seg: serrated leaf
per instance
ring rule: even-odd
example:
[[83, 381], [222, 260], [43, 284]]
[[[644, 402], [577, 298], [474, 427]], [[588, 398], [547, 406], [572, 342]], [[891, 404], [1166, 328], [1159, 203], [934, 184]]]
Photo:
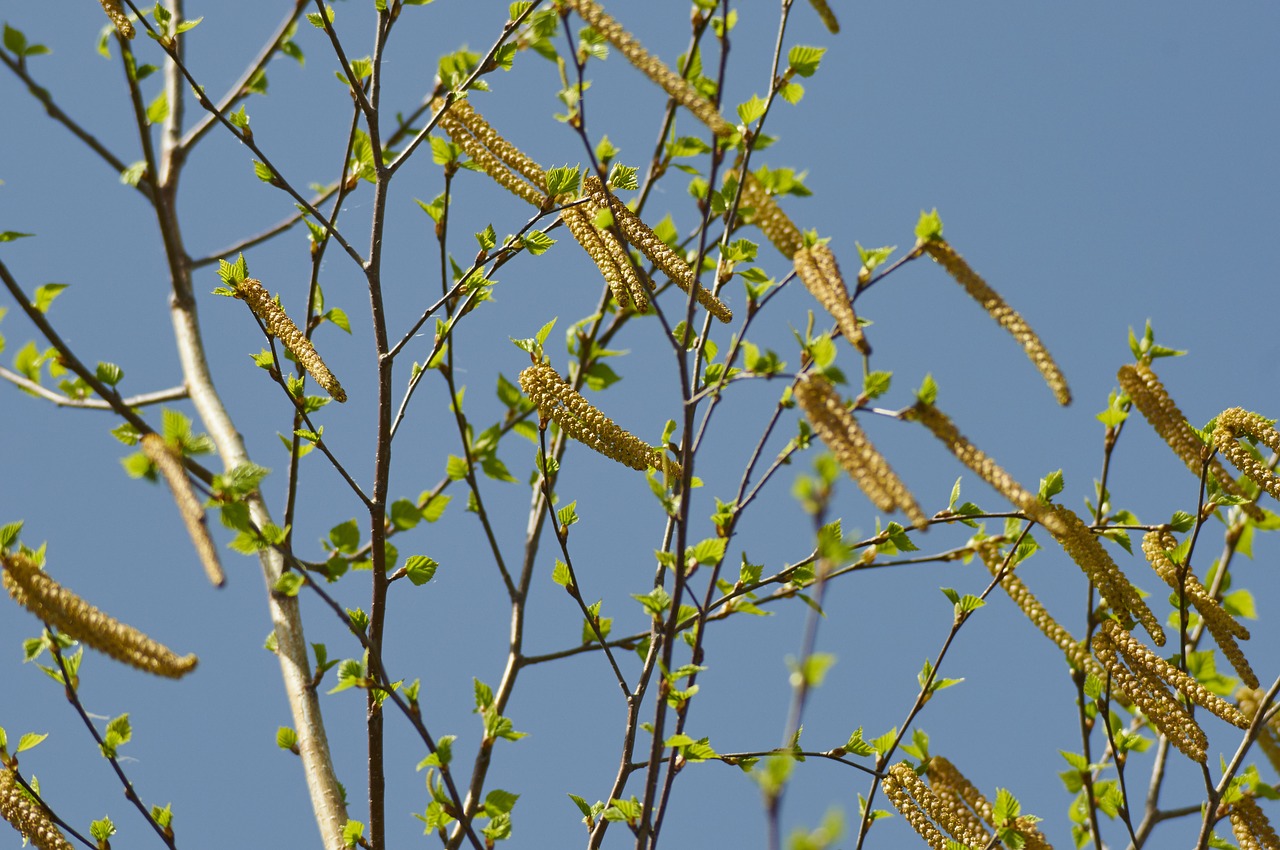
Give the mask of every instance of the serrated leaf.
[[420, 586], [429, 582], [435, 574], [439, 564], [430, 557], [419, 555], [414, 555], [407, 558], [404, 567], [407, 576], [415, 586]]

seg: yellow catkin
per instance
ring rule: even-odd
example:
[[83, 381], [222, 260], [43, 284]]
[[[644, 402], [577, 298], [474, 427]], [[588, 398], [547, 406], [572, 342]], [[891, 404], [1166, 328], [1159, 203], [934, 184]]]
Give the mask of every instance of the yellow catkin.
[[1092, 646], [1097, 657], [1107, 669], [1113, 689], [1126, 696], [1143, 711], [1154, 726], [1181, 752], [1194, 761], [1204, 764], [1206, 760], [1207, 738], [1194, 719], [1169, 691], [1160, 684], [1157, 675], [1137, 675], [1121, 662], [1109, 632], [1105, 628], [1093, 635]]
[[0, 766], [0, 817], [7, 821], [35, 847], [39, 850], [72, 850], [72, 846], [38, 803], [28, 795], [19, 783], [13, 770], [5, 766]]
[[693, 271], [685, 261], [670, 248], [631, 210], [604, 187], [597, 176], [586, 176], [583, 181], [584, 192], [597, 207], [610, 210], [616, 225], [629, 242], [675, 282], [678, 287], [686, 293], [693, 291], [696, 301], [721, 322], [727, 323], [732, 320], [732, 311], [709, 290], [700, 285]]
[[1183, 594], [1199, 613], [1225, 656], [1247, 686], [1253, 688], [1259, 686], [1259, 681], [1244, 656], [1236, 640], [1249, 640], [1249, 631], [1225, 610], [1200, 582], [1189, 568], [1183, 569], [1170, 560], [1167, 551], [1176, 547], [1178, 541], [1168, 532], [1151, 531], [1144, 535], [1142, 546], [1143, 553], [1158, 575], [1174, 590]]
[[861, 354], [870, 354], [871, 349], [864, 336], [855, 313], [849, 293], [834, 256], [829, 247], [823, 243], [797, 250], [793, 258], [795, 270], [807, 289], [836, 321], [842, 334]]
[[1051, 511], [1059, 522], [1057, 530], [1050, 529], [1052, 534], [1069, 556], [1085, 573], [1099, 590], [1109, 608], [1128, 623], [1136, 619], [1151, 636], [1157, 646], [1163, 646], [1166, 640], [1164, 632], [1156, 618], [1133, 586], [1093, 533], [1073, 511], [1063, 506], [1055, 506]]
[[483, 143], [481, 139], [474, 135], [454, 111], [458, 106], [457, 102], [448, 110], [443, 111], [444, 99], [438, 98], [432, 102], [432, 107], [440, 113], [438, 124], [450, 137], [480, 168], [502, 187], [539, 209], [548, 204], [549, 200], [543, 190], [527, 181], [504, 164], [502, 160]]
[[[1175, 403], [1158, 377], [1145, 362], [1120, 367], [1117, 376], [1121, 389], [1129, 396], [1133, 404], [1162, 439], [1184, 463], [1193, 474], [1200, 477], [1203, 460], [1204, 444], [1191, 428], [1185, 416]], [[1217, 459], [1213, 458], [1209, 463], [1209, 470], [1225, 493], [1242, 498], [1249, 497]], [[1257, 506], [1244, 505], [1244, 510], [1254, 519], [1261, 519], [1263, 515]]]
[[1193, 702], [1238, 728], [1247, 729], [1250, 722], [1238, 708], [1210, 691], [1193, 677], [1161, 658], [1135, 638], [1114, 620], [1105, 620], [1100, 629], [1119, 653], [1124, 656], [1133, 671], [1144, 670], [1153, 674]]
[[1280, 434], [1270, 422], [1258, 414], [1236, 407], [1223, 411], [1218, 418], [1218, 425], [1213, 434], [1214, 447], [1238, 469], [1273, 497], [1280, 500], [1280, 478], [1237, 441], [1238, 437], [1249, 436], [1269, 447], [1272, 451], [1280, 453]]
[[[620, 271], [636, 309], [641, 312], [647, 311], [652, 284], [632, 259], [628, 249], [620, 242], [611, 229], [603, 229], [595, 228], [607, 250]], [[594, 218], [594, 208], [591, 217]]]
[[990, 834], [985, 827], [994, 820], [992, 806], [980, 792], [945, 758], [933, 755], [927, 767], [927, 775], [931, 790], [940, 797], [950, 800], [965, 820], [970, 833], [980, 840], [983, 846], [990, 840]]
[[663, 451], [655, 449], [618, 426], [563, 380], [553, 368], [544, 363], [527, 367], [519, 376], [521, 387], [537, 408], [542, 421], [555, 421], [566, 434], [597, 452], [636, 470], [657, 469], [678, 478], [683, 474], [680, 465], [667, 457]]
[[[1280, 774], [1280, 715], [1276, 715], [1259, 728], [1256, 741], [1276, 772]], [[1254, 688], [1241, 688], [1236, 693], [1237, 702], [1243, 714], [1252, 721], [1261, 705], [1264, 694], [1261, 690]]]
[[55, 627], [68, 636], [140, 670], [169, 678], [179, 678], [195, 668], [198, 659], [193, 655], [179, 657], [166, 647], [133, 628], [114, 619], [61, 586], [40, 569], [34, 561], [22, 554], [0, 553], [3, 585], [12, 598], [44, 622]]
[[218, 557], [216, 548], [205, 524], [203, 504], [195, 494], [179, 454], [158, 434], [151, 433], [141, 437], [141, 449], [157, 468], [169, 486], [183, 521], [210, 582], [220, 588], [225, 582], [225, 576]]
[[1017, 340], [1041, 374], [1061, 405], [1070, 404], [1071, 395], [1064, 376], [1038, 336], [1020, 315], [1007, 304], [1002, 297], [991, 288], [944, 239], [921, 240], [917, 246], [939, 263], [994, 320]]
[[916, 528], [926, 528], [927, 519], [915, 499], [867, 437], [851, 412], [826, 378], [808, 374], [799, 381], [793, 395], [820, 438], [834, 454], [842, 467], [879, 510], [888, 512], [901, 508]]
[[826, 28], [833, 34], [839, 33], [840, 29], [840, 25], [828, 3], [824, 0], [810, 0], [810, 3], [818, 14], [820, 19]]
[[132, 40], [135, 36], [135, 29], [127, 14], [122, 0], [100, 0], [101, 5], [114, 26], [120, 37]]
[[[1051, 616], [1035, 596], [1015, 574], [1011, 569], [1001, 578], [1000, 585], [1031, 622], [1038, 629], [1063, 651], [1066, 657], [1073, 666], [1100, 679], [1106, 674], [1089, 653], [1085, 645], [1077, 640]], [[994, 544], [985, 543], [978, 546], [978, 553], [990, 573], [995, 576], [1003, 565], [1003, 558]]]
[[611, 17], [593, 0], [563, 0], [563, 5], [576, 10], [586, 23], [615, 47], [624, 57], [647, 77], [666, 91], [669, 96], [687, 109], [718, 136], [726, 137], [734, 134], [734, 129], [719, 112], [715, 104], [700, 94], [686, 79], [674, 72], [659, 59], [649, 54], [621, 24]]
[[1060, 524], [1035, 495], [1020, 485], [990, 457], [976, 447], [962, 435], [946, 415], [933, 405], [920, 402], [912, 408], [911, 417], [919, 421], [933, 433], [959, 461], [974, 472], [1027, 516], [1043, 523], [1052, 531]]
[[951, 838], [965, 845], [974, 846], [979, 844], [979, 837], [969, 831], [970, 820], [955, 804], [953, 800], [936, 795], [916, 774], [905, 760], [891, 767], [882, 784], [891, 802], [930, 846], [945, 848], [947, 841], [940, 830], [945, 830]]
[[[927, 772], [931, 788], [938, 796], [953, 800], [957, 810], [971, 816], [969, 829], [971, 833], [980, 839], [979, 846], [986, 846], [991, 837], [986, 827], [995, 827], [993, 806], [955, 766], [943, 757], [933, 756], [928, 765]], [[1024, 817], [1020, 817], [1007, 824], [1022, 835], [1025, 841], [1023, 845], [1024, 850], [1051, 850], [1051, 846], [1035, 826], [1035, 821]]]
[[1229, 813], [1233, 834], [1243, 850], [1280, 850], [1280, 837], [1265, 814], [1258, 805], [1252, 794], [1246, 794], [1232, 804]]
[[[496, 131], [472, 106], [468, 100], [462, 99], [454, 102], [448, 111], [454, 116], [486, 147], [501, 161], [524, 177], [541, 190], [546, 191], [546, 174], [540, 165]], [[436, 101], [442, 105], [443, 100]]]
[[759, 228], [769, 241], [786, 257], [793, 258], [803, 246], [803, 235], [798, 228], [782, 210], [758, 179], [749, 171], [743, 179], [741, 205], [753, 209], [748, 222]]
[[336, 378], [330, 371], [312, 344], [257, 279], [246, 278], [235, 286], [235, 297], [245, 301], [266, 326], [269, 332], [279, 339], [323, 389], [324, 389], [339, 403], [347, 401], [347, 395]]
[[613, 239], [612, 234], [595, 227], [590, 214], [579, 205], [562, 210], [561, 217], [570, 232], [587, 253], [604, 277], [619, 306], [624, 309], [634, 304], [638, 312], [644, 312], [648, 305], [644, 290], [628, 257], [623, 257], [625, 264], [619, 262], [607, 241]]

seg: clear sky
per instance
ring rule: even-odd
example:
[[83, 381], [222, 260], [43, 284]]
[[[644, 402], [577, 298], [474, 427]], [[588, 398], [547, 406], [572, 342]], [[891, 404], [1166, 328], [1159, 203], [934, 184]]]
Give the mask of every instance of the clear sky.
[[[1280, 11], [1274, 3], [1200, 4], [834, 3], [843, 31], [834, 36], [797, 0], [786, 41], [829, 48], [799, 105], [778, 104], [765, 130], [778, 139], [754, 163], [802, 170], [813, 197], [784, 201], [791, 218], [829, 238], [849, 278], [858, 265], [855, 244], [910, 246], [920, 210], [938, 208], [949, 240], [1039, 332], [1067, 375], [1077, 401], [1061, 410], [1015, 344], [937, 267], [917, 261], [858, 299], [874, 349], [872, 368], [895, 373], [886, 407], [906, 406], [926, 372], [939, 383], [938, 405], [1024, 484], [1063, 468], [1063, 503], [1081, 511], [1102, 465], [1101, 411], [1129, 354], [1125, 334], [1150, 319], [1158, 341], [1191, 353], [1155, 366], [1195, 425], [1234, 405], [1278, 417], [1275, 253]], [[275, 728], [291, 724], [274, 659], [260, 647], [270, 629], [257, 562], [226, 552], [229, 586], [216, 593], [203, 580], [166, 489], [126, 477], [111, 415], [55, 407], [0, 381], [0, 524], [22, 519], [28, 545], [48, 541], [51, 574], [102, 607], [202, 661], [185, 682], [154, 681], [89, 654], [81, 683], [89, 712], [134, 718], [126, 768], [147, 803], [173, 803], [180, 847], [314, 846], [316, 835], [297, 759], [274, 748]], [[155, 222], [142, 199], [48, 116], [13, 73], [0, 68], [0, 229], [37, 235], [0, 246], [0, 256], [28, 292], [49, 281], [70, 284], [49, 315], [82, 360], [119, 363], [128, 394], [182, 383], [169, 326], [167, 272]], [[1071, 683], [1057, 653], [998, 591], [961, 633], [942, 673], [965, 682], [936, 696], [916, 723], [981, 788], [1010, 787], [1057, 847], [1071, 846], [1058, 750], [1080, 750]], [[902, 722], [922, 660], [935, 655], [952, 619], [940, 585], [977, 594], [988, 578], [975, 562], [902, 567], [847, 576], [829, 586], [817, 647], [839, 659], [806, 711], [804, 744], [829, 750], [860, 725], [871, 738]], [[458, 487], [444, 522], [419, 527], [397, 545], [441, 562], [435, 581], [392, 597], [388, 660], [396, 676], [424, 680], [424, 714], [434, 734], [455, 734], [466, 766], [478, 738], [470, 677], [496, 682], [505, 654], [509, 610], [479, 529]], [[592, 654], [528, 670], [507, 713], [528, 739], [499, 747], [491, 783], [519, 794], [512, 847], [574, 847], [584, 835], [568, 792], [593, 801], [608, 793], [622, 732], [623, 706], [604, 659]], [[21, 762], [77, 827], [109, 811], [121, 830], [117, 848], [153, 842], [56, 686], [20, 658], [36, 621], [9, 603], [0, 608], [0, 726], [51, 735]], [[561, 230], [553, 250], [503, 267], [494, 296], [455, 344], [470, 417], [481, 426], [499, 415], [495, 373], [514, 379], [526, 357], [509, 343], [558, 316], [547, 350], [565, 371], [564, 329], [594, 309], [600, 277]], [[645, 617], [628, 595], [649, 589], [664, 518], [641, 476], [571, 446], [558, 494], [580, 506], [571, 541], [585, 596], [604, 599], [618, 635], [644, 629]], [[725, 753], [777, 746], [789, 696], [785, 658], [799, 650], [805, 608], [795, 603], [770, 618], [734, 618], [708, 632], [707, 665], [688, 728]], [[126, 163], [141, 158], [120, 64], [94, 52], [103, 15], [87, 0], [74, 4], [0, 3], [0, 18], [54, 51], [27, 61], [35, 80]], [[268, 66], [268, 94], [246, 102], [256, 139], [299, 187], [335, 179], [351, 107], [326, 38], [304, 22], [297, 32], [306, 67], [282, 57]], [[275, 469], [263, 492], [278, 517], [287, 458], [276, 435], [291, 421], [277, 388], [248, 359], [263, 343], [243, 304], [209, 294], [220, 281], [210, 266], [195, 273], [200, 312], [218, 385], [255, 461]], [[254, 178], [248, 151], [217, 130], [191, 156], [179, 202], [189, 251], [206, 257], [292, 213], [291, 200]], [[351, 316], [350, 338], [326, 326], [316, 337], [352, 399], [319, 414], [328, 438], [362, 483], [372, 475], [373, 369], [368, 299], [359, 269], [331, 248], [321, 275], [328, 302]], [[431, 87], [438, 57], [464, 46], [482, 52], [499, 34], [507, 2], [440, 0], [405, 10], [387, 52], [385, 111], [411, 111]], [[392, 186], [385, 269], [395, 337], [440, 289], [432, 225], [413, 201], [437, 196], [443, 177], [424, 149]], [[713, 763], [686, 767], [663, 835], [670, 846], [763, 846], [764, 817], [753, 781], [735, 768]], [[473, 102], [508, 137], [545, 165], [584, 163], [581, 141], [559, 122], [555, 65], [526, 51]], [[594, 398], [619, 422], [652, 441], [678, 409], [674, 367], [656, 321], [631, 323], [615, 342], [620, 383]], [[627, 165], [646, 166], [666, 99], [618, 55], [591, 65], [586, 121], [594, 141], [607, 133]], [[222, 93], [292, 4], [230, 1], [186, 8], [205, 22], [186, 36], [189, 65], [211, 93]], [[1111, 472], [1113, 502], [1151, 523], [1195, 506], [1196, 482], [1142, 421], [1125, 430]], [[718, 414], [691, 515], [706, 518], [732, 490], [784, 382], [735, 384]], [[809, 554], [813, 536], [789, 489], [812, 455], [781, 471], [728, 549], [772, 570]], [[413, 498], [438, 482], [459, 438], [437, 379], [411, 404], [392, 485], [395, 498]], [[867, 428], [929, 513], [943, 508], [961, 468], [919, 427], [876, 418]], [[766, 90], [779, 4], [737, 2], [724, 110]], [[398, 717], [389, 715], [388, 813], [393, 847], [417, 846], [427, 795], [414, 765], [426, 754]], [[524, 225], [529, 212], [475, 173], [459, 174], [449, 250], [465, 265], [477, 249], [471, 234], [491, 222], [500, 237]], [[363, 512], [318, 452], [306, 458], [295, 546], [315, 560], [328, 527]], [[786, 800], [785, 824], [813, 826], [833, 806], [855, 823], [863, 773], [810, 759]], [[1265, 683], [1277, 676], [1276, 543], [1260, 538], [1235, 578], [1258, 602], [1249, 654]], [[551, 578], [552, 552], [544, 547], [530, 604], [530, 651], [549, 652], [578, 642], [581, 616]], [[324, 698], [326, 718], [354, 818], [363, 819], [363, 696], [351, 691]], [[604, 5], [670, 65], [689, 41], [685, 0], [610, 1]], [[499, 453], [521, 484], [484, 483], [508, 557], [518, 556], [527, 514], [531, 445], [513, 435]], [[1083, 625], [1083, 579], [1067, 557], [1050, 547], [1027, 564], [1025, 579], [1074, 632]], [[310, 263], [304, 231], [246, 253], [253, 274], [300, 310]], [[754, 323], [747, 338], [798, 368], [794, 336], [816, 306], [796, 281]], [[649, 199], [648, 215], [694, 222], [686, 175], [673, 170]], [[342, 659], [359, 655], [335, 618], [303, 596], [308, 636]], [[372, 3], [337, 3], [337, 26], [353, 58], [370, 51]], [[845, 477], [833, 507], [848, 534], [875, 531], [875, 509]], [[5, 294], [5, 367], [36, 331]], [[365, 251], [372, 194], [366, 187], [349, 198], [341, 221]], [[1167, 803], [1196, 799], [1198, 776], [1184, 761], [1170, 781]], [[1142, 561], [1118, 554], [1163, 615], [1166, 595]], [[964, 543], [970, 529], [943, 527], [915, 539], [929, 553]], [[911, 846], [899, 817], [876, 829], [869, 846]], [[368, 606], [365, 576], [353, 574], [335, 588], [344, 604]], [[965, 472], [962, 498], [1003, 510], [1001, 498]], [[1210, 762], [1235, 750], [1238, 734], [1213, 724]], [[759, 266], [781, 279], [791, 264], [762, 244]], [[161, 64], [160, 49], [141, 36], [133, 45], [144, 61]], [[1202, 563], [1221, 545], [1220, 524], [1208, 524]], [[855, 376], [861, 364], [842, 342], [839, 363]], [[1144, 789], [1148, 763], [1134, 756], [1131, 780]], [[1185, 843], [1187, 826], [1169, 825], [1161, 841]], [[624, 829], [613, 827], [606, 846], [631, 846]], [[746, 300], [736, 281], [725, 298], [740, 312]], [[789, 412], [770, 451], [795, 432]], [[682, 111], [681, 133], [703, 133]]]

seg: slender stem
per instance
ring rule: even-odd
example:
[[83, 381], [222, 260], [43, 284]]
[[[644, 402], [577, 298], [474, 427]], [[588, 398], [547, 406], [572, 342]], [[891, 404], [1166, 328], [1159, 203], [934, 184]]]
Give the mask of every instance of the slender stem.
[[[97, 410], [113, 410], [112, 404], [104, 400], [88, 398], [75, 398], [60, 394], [6, 368], [0, 366], [0, 377], [27, 391], [59, 406], [76, 409]], [[188, 394], [185, 387], [175, 387], [168, 389], [122, 398], [120, 403], [131, 408], [143, 407], [186, 398]]]
[[[170, 850], [175, 850], [176, 845], [173, 833], [162, 827], [143, 803], [113, 752], [107, 748], [106, 744], [80, 700], [74, 677], [67, 666], [56, 636], [52, 636], [46, 643], [56, 661], [64, 686], [64, 693], [108, 761], [124, 789], [125, 798], [136, 808], [151, 827]], [[46, 630], [51, 630], [47, 623]]]

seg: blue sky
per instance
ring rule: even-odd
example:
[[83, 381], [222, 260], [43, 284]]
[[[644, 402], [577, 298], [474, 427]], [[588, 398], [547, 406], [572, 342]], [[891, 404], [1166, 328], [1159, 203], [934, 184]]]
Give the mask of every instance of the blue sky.
[[[784, 202], [794, 220], [828, 237], [848, 276], [857, 268], [855, 244], [911, 246], [918, 212], [937, 207], [950, 241], [1040, 333], [1070, 380], [1076, 403], [1060, 410], [1021, 351], [939, 269], [918, 261], [860, 298], [877, 369], [895, 372], [886, 406], [905, 406], [926, 372], [938, 380], [940, 407], [1024, 484], [1062, 467], [1065, 504], [1080, 509], [1102, 464], [1102, 427], [1095, 419], [1129, 354], [1125, 333], [1151, 319], [1159, 341], [1191, 353], [1155, 365], [1193, 424], [1234, 405], [1278, 417], [1272, 226], [1280, 176], [1276, 163], [1279, 11], [1273, 4], [1135, 6], [917, 3], [835, 4], [844, 31], [830, 36], [798, 1], [786, 40], [829, 48], [799, 105], [779, 104], [765, 130], [779, 139], [754, 162], [804, 171], [813, 196]], [[87, 708], [105, 717], [130, 711], [136, 731], [126, 767], [147, 802], [173, 802], [182, 848], [309, 843], [315, 836], [296, 758], [274, 749], [275, 728], [290, 723], [274, 659], [260, 648], [269, 628], [257, 563], [228, 553], [229, 587], [211, 592], [196, 566], [166, 490], [125, 477], [111, 417], [53, 406], [0, 384], [0, 524], [22, 518], [26, 543], [48, 542], [52, 574], [107, 610], [202, 660], [191, 680], [159, 683], [90, 655], [82, 682]], [[0, 229], [38, 234], [0, 247], [0, 256], [28, 291], [45, 282], [71, 283], [49, 315], [82, 359], [118, 362], [130, 393], [181, 383], [168, 323], [166, 271], [155, 224], [140, 198], [46, 115], [10, 72], [0, 73]], [[967, 681], [936, 696], [917, 723], [981, 788], [1010, 787], [1058, 846], [1070, 846], [1058, 749], [1079, 749], [1070, 683], [1056, 653], [998, 592], [961, 633], [943, 673]], [[836, 746], [858, 725], [874, 736], [899, 723], [916, 691], [915, 673], [944, 637], [952, 616], [938, 586], [979, 593], [986, 572], [957, 563], [870, 571], [831, 584], [818, 646], [840, 659], [807, 709], [804, 741], [817, 750]], [[458, 497], [441, 524], [419, 527], [400, 549], [440, 560], [437, 580], [392, 601], [389, 660], [397, 676], [422, 677], [428, 722], [469, 757], [478, 735], [469, 679], [497, 680], [507, 639], [507, 607], [475, 524]], [[622, 708], [604, 661], [593, 655], [528, 670], [508, 713], [529, 738], [500, 748], [492, 782], [524, 795], [515, 811], [514, 847], [574, 846], [582, 832], [567, 792], [595, 800], [607, 792], [622, 731]], [[0, 726], [52, 734], [21, 761], [77, 826], [110, 811], [125, 847], [150, 841], [55, 685], [19, 658], [36, 622], [11, 605], [0, 618]], [[663, 518], [641, 477], [576, 448], [570, 450], [559, 495], [580, 505], [571, 545], [589, 598], [602, 598], [619, 634], [643, 628], [644, 617], [627, 595], [648, 589]], [[547, 351], [564, 371], [563, 329], [593, 309], [600, 279], [578, 250], [565, 239], [547, 254], [504, 267], [494, 298], [456, 344], [473, 422], [501, 415], [493, 390], [497, 371], [512, 379], [527, 361], [509, 342], [559, 317]], [[785, 657], [798, 651], [804, 611], [799, 606], [709, 630], [707, 666], [689, 728], [723, 751], [774, 747], [782, 734], [788, 695]], [[247, 102], [256, 138], [301, 186], [335, 177], [350, 107], [326, 41], [304, 22], [297, 35], [307, 67], [282, 59], [269, 66], [269, 96]], [[29, 61], [36, 79], [126, 162], [139, 159], [120, 66], [94, 52], [101, 13], [4, 3], [0, 17], [54, 51]], [[278, 516], [286, 457], [275, 434], [290, 421], [276, 390], [248, 358], [263, 342], [241, 304], [208, 294], [219, 282], [208, 267], [195, 280], [216, 380], [255, 460], [277, 470], [264, 489]], [[248, 150], [215, 131], [187, 164], [180, 205], [189, 251], [208, 255], [290, 214], [291, 202], [253, 177]], [[328, 300], [352, 316], [352, 337], [323, 328], [317, 339], [353, 400], [322, 412], [327, 435], [363, 481], [370, 476], [373, 381], [367, 298], [358, 268], [331, 249], [321, 276]], [[440, 0], [405, 12], [387, 55], [387, 109], [411, 110], [430, 86], [440, 54], [493, 42], [508, 4]], [[752, 781], [734, 768], [708, 763], [685, 769], [665, 832], [669, 845], [762, 845], [764, 819]], [[555, 66], [527, 52], [473, 102], [498, 127], [545, 165], [584, 163], [580, 141], [550, 116], [559, 109]], [[439, 194], [442, 176], [425, 151], [398, 176], [391, 198], [386, 267], [395, 329], [438, 289], [434, 236], [414, 201]], [[655, 321], [630, 325], [615, 343], [633, 354], [612, 364], [624, 379], [597, 399], [614, 419], [652, 441], [677, 408], [673, 364]], [[626, 164], [646, 165], [665, 98], [618, 56], [590, 67], [589, 133], [609, 136]], [[1125, 430], [1112, 469], [1113, 500], [1148, 523], [1194, 507], [1195, 481], [1141, 421]], [[206, 20], [187, 36], [189, 64], [211, 92], [222, 92], [290, 4], [191, 3], [186, 14]], [[738, 384], [718, 413], [692, 516], [705, 518], [730, 491], [783, 383]], [[412, 405], [392, 490], [409, 499], [436, 483], [459, 442], [437, 380]], [[788, 490], [810, 456], [782, 472], [728, 551], [774, 568], [808, 554], [813, 538]], [[875, 419], [867, 429], [930, 513], [942, 507], [961, 468], [918, 427]], [[775, 3], [738, 3], [725, 98], [732, 105], [765, 90], [778, 13]], [[464, 263], [476, 249], [470, 234], [491, 222], [500, 236], [524, 225], [528, 211], [470, 172], [459, 175], [450, 249]], [[392, 717], [388, 812], [394, 845], [417, 843], [425, 800], [417, 741]], [[786, 800], [786, 825], [814, 825], [830, 806], [854, 815], [863, 774], [810, 760]], [[310, 558], [329, 527], [361, 511], [317, 453], [308, 458], [296, 539]], [[1235, 579], [1257, 597], [1251, 656], [1264, 682], [1280, 673], [1259, 649], [1276, 645], [1274, 542], [1260, 539]], [[581, 618], [550, 576], [552, 553], [543, 551], [531, 603], [530, 644], [545, 652], [575, 644]], [[361, 820], [364, 699], [348, 691], [323, 701], [336, 761]], [[610, 2], [607, 7], [668, 63], [687, 46], [687, 2]], [[1073, 630], [1082, 624], [1083, 577], [1065, 556], [1048, 548], [1027, 564], [1025, 579]], [[247, 254], [253, 274], [299, 309], [309, 264], [304, 232]], [[814, 302], [794, 283], [753, 326], [748, 338], [798, 366], [792, 328], [802, 328]], [[527, 488], [488, 482], [504, 547], [516, 554], [526, 526]], [[371, 3], [337, 3], [339, 30], [355, 57], [369, 52]], [[673, 171], [650, 198], [649, 212], [694, 221], [685, 175]], [[875, 530], [874, 509], [845, 478], [834, 507], [847, 532]], [[307, 604], [308, 638], [347, 658], [357, 649], [328, 613]], [[6, 297], [4, 366], [36, 332]], [[342, 220], [364, 250], [371, 193], [351, 197]], [[531, 445], [513, 436], [500, 452], [519, 480], [531, 469]], [[1180, 763], [1166, 799], [1195, 800], [1197, 775]], [[927, 551], [962, 544], [968, 529], [939, 529], [916, 540]], [[877, 827], [869, 847], [914, 842], [898, 819]], [[1140, 559], [1119, 561], [1162, 606], [1165, 595]], [[1000, 498], [964, 472], [963, 497], [1000, 510]], [[359, 574], [337, 585], [345, 604], [368, 605]], [[763, 245], [760, 266], [780, 278], [791, 265]], [[1235, 733], [1212, 727], [1213, 753], [1234, 751]], [[159, 49], [140, 37], [134, 49], [158, 65]], [[1210, 524], [1203, 560], [1220, 545], [1219, 525]], [[859, 364], [842, 344], [840, 363], [853, 375]], [[1133, 780], [1145, 788], [1144, 761], [1133, 759]], [[737, 310], [746, 302], [736, 282], [727, 297]], [[616, 827], [606, 845], [630, 844]], [[681, 112], [681, 132], [701, 130]], [[1184, 836], [1170, 824], [1160, 843]]]

